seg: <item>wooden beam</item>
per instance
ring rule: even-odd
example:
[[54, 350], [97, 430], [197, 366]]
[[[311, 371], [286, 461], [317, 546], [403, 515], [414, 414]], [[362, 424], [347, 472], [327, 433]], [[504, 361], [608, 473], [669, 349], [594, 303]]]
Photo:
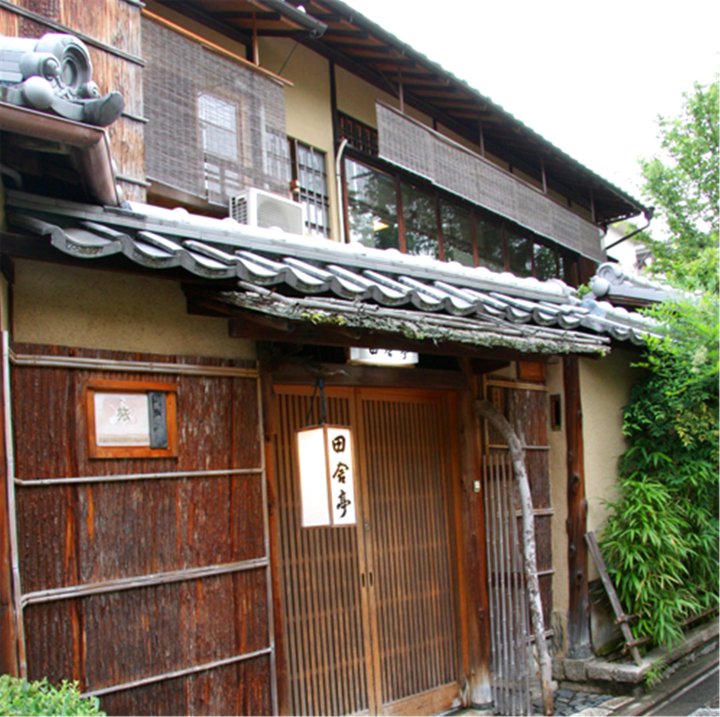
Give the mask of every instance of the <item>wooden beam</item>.
[[[230, 319], [229, 331], [231, 337], [261, 341], [328, 346], [359, 346], [367, 348], [384, 348], [436, 355], [463, 357], [501, 362], [515, 361], [521, 358], [528, 360], [542, 360], [542, 358], [505, 348], [491, 348], [456, 342], [436, 343], [431, 340], [413, 340], [397, 334], [377, 332], [372, 330], [338, 327], [301, 322], [287, 321], [286, 325], [281, 323], [274, 326], [259, 314], [238, 310], [236, 317]], [[195, 309], [199, 307], [198, 302], [192, 302]]]
[[587, 549], [584, 536], [587, 529], [587, 504], [585, 488], [583, 431], [579, 373], [579, 359], [575, 356], [568, 356], [563, 359], [567, 452], [567, 495], [568, 515], [567, 520], [569, 591], [568, 632], [569, 653], [571, 657], [580, 659], [591, 656], [589, 628], [589, 600], [587, 570]]
[[[376, 367], [347, 364], [312, 363], [313, 372], [321, 371], [327, 386], [351, 386], [409, 388], [422, 388], [446, 390], [461, 390], [467, 388], [467, 381], [461, 372], [440, 369]], [[284, 384], [307, 384], [313, 380], [317, 373], [311, 373], [301, 359], [291, 359], [273, 369], [273, 382]]]

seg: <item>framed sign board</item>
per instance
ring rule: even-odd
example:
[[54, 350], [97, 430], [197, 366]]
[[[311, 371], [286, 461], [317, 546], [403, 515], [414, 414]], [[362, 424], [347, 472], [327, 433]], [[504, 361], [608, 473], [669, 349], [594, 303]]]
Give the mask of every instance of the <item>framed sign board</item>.
[[90, 458], [159, 458], [177, 456], [177, 386], [173, 384], [139, 381], [96, 380], [88, 383], [85, 389], [85, 407], [88, 432], [88, 450]]

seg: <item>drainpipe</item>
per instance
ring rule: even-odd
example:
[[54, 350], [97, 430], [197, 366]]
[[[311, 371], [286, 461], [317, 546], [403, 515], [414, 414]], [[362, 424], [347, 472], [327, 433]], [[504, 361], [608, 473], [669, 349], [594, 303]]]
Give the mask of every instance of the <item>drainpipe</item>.
[[342, 200], [342, 187], [341, 164], [344, 151], [348, 143], [348, 139], [344, 138], [341, 142], [338, 149], [336, 157], [335, 165], [336, 183], [337, 201], [339, 213], [339, 238], [341, 243], [345, 243], [345, 219], [344, 208]]
[[633, 231], [617, 240], [608, 246], [604, 248], [606, 252], [623, 242], [644, 231], [649, 227], [654, 214], [655, 207], [650, 207], [642, 213], [646, 220], [646, 225]]

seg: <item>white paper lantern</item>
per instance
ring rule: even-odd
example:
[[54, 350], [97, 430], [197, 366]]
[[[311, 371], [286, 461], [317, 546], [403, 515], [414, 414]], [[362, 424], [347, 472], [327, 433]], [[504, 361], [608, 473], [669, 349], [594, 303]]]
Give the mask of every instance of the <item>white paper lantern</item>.
[[355, 525], [356, 520], [354, 485], [354, 468], [351, 430], [347, 427], [324, 424], [303, 429], [297, 432], [297, 450], [301, 492], [302, 527]]

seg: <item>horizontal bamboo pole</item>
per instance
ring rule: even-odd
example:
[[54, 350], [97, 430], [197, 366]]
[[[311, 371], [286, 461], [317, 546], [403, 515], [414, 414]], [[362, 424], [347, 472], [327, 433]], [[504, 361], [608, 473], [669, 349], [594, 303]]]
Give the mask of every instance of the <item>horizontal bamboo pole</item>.
[[136, 589], [153, 586], [195, 580], [227, 574], [269, 567], [269, 559], [266, 557], [251, 560], [194, 568], [137, 576], [102, 582], [77, 585], [31, 592], [21, 596], [21, 605], [24, 607], [28, 605], [88, 597], [94, 595]]
[[141, 480], [178, 479], [188, 478], [219, 477], [231, 475], [263, 474], [263, 467], [220, 469], [192, 471], [176, 471], [149, 473], [119, 474], [50, 478], [25, 479], [13, 478], [14, 485], [31, 488], [54, 486], [135, 481]]
[[100, 696], [145, 686], [159, 682], [178, 678], [257, 658], [266, 655], [271, 655], [274, 651], [274, 644], [260, 650], [217, 660], [190, 667], [147, 677], [136, 680], [82, 693], [82, 697]]
[[130, 361], [69, 356], [34, 354], [20, 354], [10, 351], [10, 361], [12, 365], [26, 367], [70, 368], [90, 370], [128, 372], [132, 373], [143, 373], [206, 376], [249, 378], [256, 379], [259, 374], [257, 368], [249, 368], [163, 362]]

